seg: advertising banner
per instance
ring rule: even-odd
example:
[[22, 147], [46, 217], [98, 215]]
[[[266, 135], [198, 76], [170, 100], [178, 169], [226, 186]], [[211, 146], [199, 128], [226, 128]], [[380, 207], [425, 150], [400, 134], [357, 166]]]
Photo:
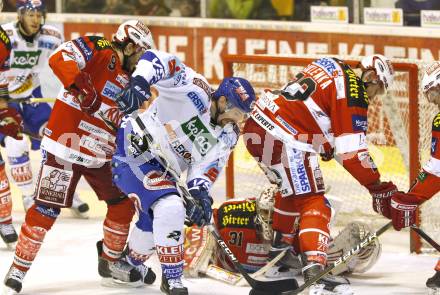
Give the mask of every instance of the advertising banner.
[[314, 22], [319, 22], [340, 23], [348, 23], [348, 7], [344, 6], [311, 6], [311, 21]]
[[368, 8], [364, 8], [364, 24], [371, 25], [382, 25], [403, 26], [403, 13], [402, 9], [382, 8], [374, 8], [370, 7]]

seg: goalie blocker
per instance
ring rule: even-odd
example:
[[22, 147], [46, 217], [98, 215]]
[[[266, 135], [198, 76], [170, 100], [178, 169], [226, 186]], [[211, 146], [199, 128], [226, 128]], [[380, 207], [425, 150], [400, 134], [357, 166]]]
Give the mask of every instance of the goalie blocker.
[[[264, 190], [257, 199], [253, 198], [225, 201], [219, 208], [214, 210], [214, 219], [216, 226], [222, 237], [247, 272], [260, 274], [260, 269], [269, 269], [266, 264], [273, 264], [269, 261], [270, 238], [272, 230], [271, 223], [273, 208], [273, 196], [276, 190], [272, 187]], [[216, 248], [216, 244], [206, 227], [186, 227], [185, 242], [185, 263], [184, 272], [186, 277], [197, 277], [201, 274], [205, 274], [216, 279], [232, 284], [237, 284], [241, 277], [237, 274], [229, 260]], [[355, 221], [349, 224], [329, 243], [328, 260], [329, 264], [337, 260], [372, 232], [371, 228], [364, 223]], [[375, 264], [381, 254], [381, 246], [378, 240], [376, 241], [336, 268], [331, 274], [335, 275], [365, 272]], [[270, 276], [275, 275], [281, 276], [299, 274], [302, 266], [298, 260], [292, 260], [291, 272], [285, 273], [272, 270]], [[293, 242], [291, 250], [295, 258], [299, 250]], [[266, 271], [266, 276], [270, 275]]]

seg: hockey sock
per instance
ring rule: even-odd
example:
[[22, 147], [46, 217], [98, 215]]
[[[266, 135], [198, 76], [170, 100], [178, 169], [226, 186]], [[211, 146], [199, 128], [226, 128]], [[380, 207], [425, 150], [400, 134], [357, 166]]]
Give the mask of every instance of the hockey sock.
[[8, 157], [10, 167], [11, 175], [18, 187], [21, 191], [23, 196], [28, 196], [34, 194], [34, 184], [32, 171], [29, 157], [27, 153], [19, 157]]
[[156, 246], [156, 250], [162, 269], [163, 274], [166, 279], [177, 279], [181, 277], [183, 273], [184, 257], [183, 241], [184, 239], [184, 226], [185, 210], [181, 198], [176, 195], [171, 195], [160, 199], [152, 205], [154, 218], [153, 221], [153, 233]]
[[299, 241], [301, 250], [307, 257], [307, 262], [315, 262], [326, 266], [328, 243], [329, 245], [329, 232], [328, 225], [330, 221], [331, 211], [329, 207], [327, 206], [317, 198], [314, 198], [302, 208], [299, 230]]
[[5, 165], [4, 161], [1, 160], [0, 165], [0, 223], [11, 223], [12, 221], [12, 215], [11, 217], [12, 209], [12, 201], [9, 183], [6, 173], [5, 169]]
[[22, 271], [27, 271], [30, 267], [36, 256], [43, 242], [45, 235], [51, 228], [60, 212], [60, 208], [52, 208], [34, 204], [26, 213], [25, 221], [22, 225], [17, 244], [13, 264], [14, 266]]
[[149, 258], [154, 252], [154, 248], [155, 246], [152, 232], [144, 231], [135, 226], [132, 230], [130, 236], [128, 244], [128, 252], [126, 256], [127, 262], [134, 266], [138, 266], [142, 264], [149, 259]]
[[123, 200], [113, 204], [108, 202], [108, 209], [103, 227], [104, 234], [103, 247], [103, 252], [102, 256], [109, 261], [115, 261], [120, 258], [125, 246], [128, 237], [130, 224], [135, 212], [134, 206], [131, 200], [125, 197]]

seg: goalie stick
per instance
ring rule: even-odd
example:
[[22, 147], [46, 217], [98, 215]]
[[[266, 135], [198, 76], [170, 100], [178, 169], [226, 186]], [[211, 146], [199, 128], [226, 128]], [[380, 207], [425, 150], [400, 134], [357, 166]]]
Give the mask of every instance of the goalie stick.
[[[285, 292], [281, 292], [281, 295], [295, 295], [300, 293], [315, 283], [320, 279], [331, 272], [335, 268], [342, 263], [345, 263], [349, 258], [358, 253], [361, 249], [370, 244], [382, 234], [387, 230], [392, 227], [392, 222], [389, 222], [383, 226], [375, 232], [369, 235], [344, 255], [327, 267], [322, 271], [300, 286], [294, 290]], [[266, 293], [269, 295], [274, 293]]]
[[[223, 252], [229, 259], [235, 268], [249, 284], [254, 289], [261, 292], [268, 292], [268, 294], [279, 293], [298, 288], [298, 283], [294, 278], [274, 281], [262, 281], [254, 279], [246, 272], [233, 253], [221, 237], [214, 225], [208, 222], [207, 226], [210, 232], [213, 236]], [[190, 202], [197, 206], [199, 206], [188, 191], [185, 184], [180, 179], [179, 175], [173, 170], [171, 168], [168, 161], [158, 145], [154, 145], [153, 140], [151, 136], [146, 129], [146, 127], [138, 115], [139, 114], [133, 114], [135, 121], [142, 132], [142, 137], [148, 140], [149, 148], [154, 148], [155, 154], [159, 159], [161, 163], [166, 169], [164, 173], [170, 173], [176, 182], [184, 198], [185, 202]]]

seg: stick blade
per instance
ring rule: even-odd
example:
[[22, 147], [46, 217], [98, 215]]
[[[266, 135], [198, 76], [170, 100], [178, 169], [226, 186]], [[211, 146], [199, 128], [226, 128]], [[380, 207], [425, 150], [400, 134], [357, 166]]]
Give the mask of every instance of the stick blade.
[[296, 279], [290, 278], [292, 279], [287, 279], [271, 281], [259, 281], [255, 280], [251, 282], [249, 282], [252, 288], [253, 289], [259, 293], [255, 293], [257, 294], [275, 294], [283, 292], [290, 291], [297, 289], [299, 287]]

